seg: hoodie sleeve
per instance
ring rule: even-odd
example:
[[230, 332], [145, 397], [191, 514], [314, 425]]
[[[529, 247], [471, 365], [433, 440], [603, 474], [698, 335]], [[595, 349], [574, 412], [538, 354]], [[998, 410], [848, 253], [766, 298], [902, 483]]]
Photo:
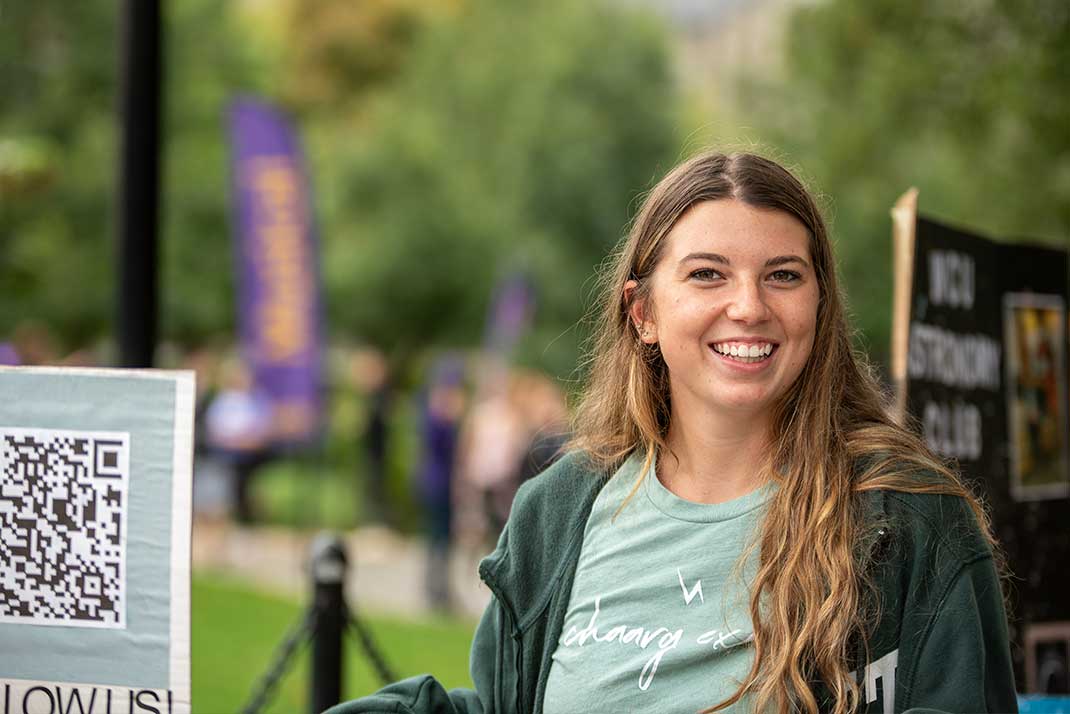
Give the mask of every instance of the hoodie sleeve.
[[934, 610], [904, 618], [903, 633], [917, 633], [920, 637], [915, 661], [906, 664], [901, 692], [903, 707], [910, 712], [935, 710], [950, 712], [1014, 712], [1018, 710], [1010, 653], [1007, 622], [999, 580], [991, 557], [984, 555], [965, 563], [948, 583]]
[[500, 638], [501, 614], [496, 602], [492, 601], [485, 610], [474, 637], [470, 659], [471, 675], [477, 690], [459, 688], [447, 691], [433, 676], [425, 674], [408, 678], [390, 685], [371, 695], [337, 705], [324, 714], [480, 714], [497, 711], [490, 699], [494, 692], [496, 672], [501, 668], [496, 666], [498, 642]]

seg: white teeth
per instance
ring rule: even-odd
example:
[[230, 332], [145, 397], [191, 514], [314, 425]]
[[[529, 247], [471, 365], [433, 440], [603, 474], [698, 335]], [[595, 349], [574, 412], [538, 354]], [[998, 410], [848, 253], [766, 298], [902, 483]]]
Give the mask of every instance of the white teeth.
[[746, 363], [751, 363], [764, 360], [770, 355], [774, 347], [773, 343], [749, 344], [737, 344], [719, 343], [712, 346], [715, 351], [723, 355], [735, 358], [739, 361]]

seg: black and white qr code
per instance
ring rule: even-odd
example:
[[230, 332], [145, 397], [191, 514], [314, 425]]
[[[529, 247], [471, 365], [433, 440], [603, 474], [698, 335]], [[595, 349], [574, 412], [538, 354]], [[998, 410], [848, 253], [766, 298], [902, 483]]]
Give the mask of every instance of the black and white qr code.
[[80, 431], [0, 427], [0, 621], [27, 624], [125, 628], [125, 602], [126, 511], [129, 479], [129, 434], [120, 432]]

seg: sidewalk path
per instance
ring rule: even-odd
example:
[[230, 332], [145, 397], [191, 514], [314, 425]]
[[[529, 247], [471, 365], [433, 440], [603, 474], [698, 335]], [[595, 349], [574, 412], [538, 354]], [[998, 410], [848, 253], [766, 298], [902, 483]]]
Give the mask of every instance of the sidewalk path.
[[[292, 597], [307, 598], [310, 588], [307, 564], [309, 547], [315, 534], [274, 527], [243, 527], [224, 521], [197, 519], [193, 527], [192, 557], [194, 570], [221, 572]], [[347, 598], [351, 605], [363, 610], [402, 615], [430, 615], [424, 588], [425, 546], [422, 540], [403, 536], [382, 527], [365, 527], [346, 533], [344, 538], [350, 565], [346, 588]], [[480, 554], [453, 553], [450, 566], [451, 587], [457, 613], [477, 619], [491, 596], [488, 588], [480, 582], [476, 570]]]

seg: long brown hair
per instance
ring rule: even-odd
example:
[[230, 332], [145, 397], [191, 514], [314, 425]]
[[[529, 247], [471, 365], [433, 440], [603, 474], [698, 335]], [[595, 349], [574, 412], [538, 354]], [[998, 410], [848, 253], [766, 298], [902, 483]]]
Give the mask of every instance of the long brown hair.
[[[966, 498], [989, 542], [994, 544], [985, 511], [956, 475], [914, 434], [896, 423], [885, 406], [887, 402], [864, 357], [854, 352], [826, 226], [814, 199], [795, 175], [774, 161], [749, 153], [729, 154], [710, 152], [695, 156], [672, 170], [650, 191], [619, 250], [612, 256], [603, 278], [600, 312], [589, 361], [590, 375], [576, 413], [572, 446], [586, 451], [599, 466], [612, 468], [635, 451], [645, 454], [647, 469], [657, 453], [666, 453], [670, 411], [669, 372], [656, 346], [641, 342], [629, 317], [630, 302], [647, 298], [651, 276], [663, 252], [667, 234], [690, 207], [705, 200], [736, 199], [755, 207], [784, 211], [798, 219], [809, 231], [811, 256], [820, 292], [813, 358], [773, 409], [772, 447], [766, 467], [767, 476], [778, 484], [757, 540], [761, 562], [751, 587], [750, 612], [754, 627], [755, 661], [736, 694], [706, 711], [718, 711], [752, 694], [755, 709], [819, 711], [812, 682], [819, 679], [828, 688], [836, 714], [855, 710], [860, 692], [850, 671], [854, 644], [866, 631], [870, 584], [856, 550], [865, 526], [856, 494], [875, 489], [951, 494]], [[624, 287], [630, 279], [639, 283], [626, 302]]]

